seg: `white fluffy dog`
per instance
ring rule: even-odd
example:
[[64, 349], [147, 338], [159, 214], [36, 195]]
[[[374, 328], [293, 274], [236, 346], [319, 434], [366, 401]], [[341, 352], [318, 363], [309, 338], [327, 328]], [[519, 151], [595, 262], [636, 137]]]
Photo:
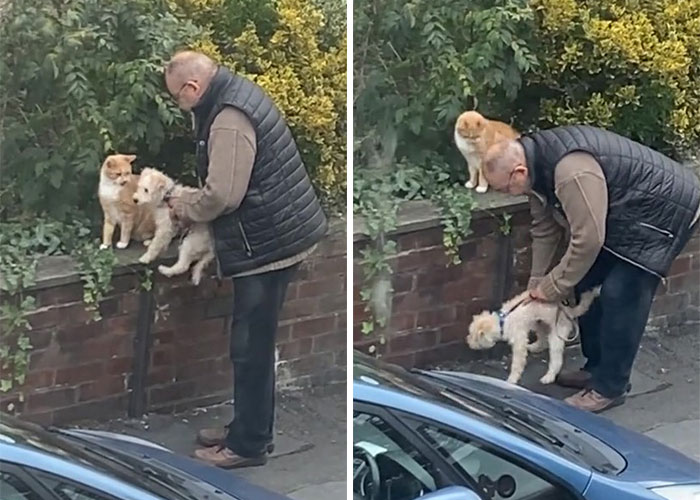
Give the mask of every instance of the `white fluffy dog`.
[[[469, 347], [476, 350], [489, 349], [500, 341], [509, 343], [512, 350], [511, 370], [507, 381], [514, 384], [519, 382], [526, 364], [528, 352], [541, 352], [549, 346], [549, 364], [547, 372], [539, 381], [544, 384], [552, 383], [562, 368], [563, 362], [563, 351], [567, 340], [573, 340], [578, 334], [578, 323], [574, 320], [586, 312], [595, 298], [600, 295], [600, 286], [582, 294], [578, 305], [571, 307], [550, 303], [535, 301], [524, 302], [528, 296], [528, 292], [524, 292], [504, 303], [500, 311], [496, 312], [484, 311], [474, 316], [469, 328], [469, 333], [465, 340]], [[537, 340], [528, 346], [528, 333], [533, 330], [537, 336]]]
[[[140, 175], [137, 189], [134, 195], [134, 201], [139, 204], [148, 204], [152, 206], [156, 225], [155, 234], [146, 251], [138, 261], [142, 263], [149, 263], [156, 259], [168, 246], [179, 230], [171, 218], [166, 200], [168, 196], [176, 196], [187, 188], [178, 184], [164, 173], [152, 168], [145, 168]], [[181, 274], [188, 271], [192, 263], [196, 261], [192, 271], [192, 282], [195, 286], [200, 283], [204, 269], [215, 257], [213, 240], [207, 223], [193, 223], [186, 232], [179, 247], [178, 260], [173, 266], [158, 265], [159, 272], [168, 277]]]

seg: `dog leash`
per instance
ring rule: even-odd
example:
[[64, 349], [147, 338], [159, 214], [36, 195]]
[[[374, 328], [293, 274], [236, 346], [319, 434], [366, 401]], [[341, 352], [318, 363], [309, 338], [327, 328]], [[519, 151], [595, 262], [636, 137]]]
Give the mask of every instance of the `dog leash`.
[[574, 317], [568, 314], [566, 307], [563, 302], [557, 305], [557, 312], [555, 320], [555, 325], [558, 321], [560, 312], [564, 314], [574, 327], [574, 335], [571, 337], [560, 337], [563, 341], [568, 342], [572, 342], [578, 339], [579, 333], [579, 328], [578, 323]]
[[509, 314], [510, 314], [522, 304], [528, 297], [526, 296], [519, 301], [507, 312], [502, 309], [500, 309], [497, 313], [499, 320], [499, 326], [501, 333], [503, 331], [505, 320]]

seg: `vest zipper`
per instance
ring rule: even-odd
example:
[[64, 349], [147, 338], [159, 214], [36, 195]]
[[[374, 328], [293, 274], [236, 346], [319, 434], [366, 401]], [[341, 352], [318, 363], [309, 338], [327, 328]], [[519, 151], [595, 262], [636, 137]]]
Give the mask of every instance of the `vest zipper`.
[[253, 252], [248, 240], [241, 221], [239, 219], [238, 223], [239, 229], [240, 229], [244, 244], [246, 250], [246, 254], [250, 257], [252, 257]]
[[666, 236], [670, 239], [673, 239], [674, 237], [673, 233], [670, 232], [659, 228], [653, 225], [647, 223], [641, 222], [637, 223], [643, 227], [650, 229]]
[[610, 249], [610, 248], [604, 245], [603, 248], [622, 260], [623, 260], [659, 278], [665, 286], [667, 281], [665, 277], [664, 277], [658, 273], [651, 270], [646, 267], [631, 260]]

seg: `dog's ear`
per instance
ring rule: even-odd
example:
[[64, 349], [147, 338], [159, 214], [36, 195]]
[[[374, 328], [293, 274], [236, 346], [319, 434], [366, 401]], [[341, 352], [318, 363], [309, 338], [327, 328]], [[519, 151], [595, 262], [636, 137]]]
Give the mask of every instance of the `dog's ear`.
[[154, 185], [155, 189], [159, 192], [164, 193], [166, 188], [166, 179], [162, 177], [158, 176], [157, 176], [155, 180]]

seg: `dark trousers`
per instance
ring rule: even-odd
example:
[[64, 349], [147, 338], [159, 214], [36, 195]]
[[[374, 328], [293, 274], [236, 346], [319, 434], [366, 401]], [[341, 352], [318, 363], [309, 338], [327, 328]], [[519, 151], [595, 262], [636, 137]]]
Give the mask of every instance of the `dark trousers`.
[[606, 397], [613, 398], [621, 395], [626, 391], [632, 368], [648, 318], [654, 295], [660, 279], [650, 273], [603, 250], [587, 274], [575, 289], [577, 300], [580, 293], [601, 284], [601, 296], [594, 302], [588, 312], [579, 319], [582, 348], [586, 361], [585, 369], [593, 375], [589, 387]]
[[234, 305], [231, 332], [230, 355], [233, 364], [234, 386], [234, 417], [228, 428], [226, 446], [240, 456], [247, 457], [259, 456], [265, 452], [267, 446], [273, 439], [275, 396], [275, 348], [279, 314], [283, 304], [287, 288], [298, 265], [285, 269], [233, 279]]

